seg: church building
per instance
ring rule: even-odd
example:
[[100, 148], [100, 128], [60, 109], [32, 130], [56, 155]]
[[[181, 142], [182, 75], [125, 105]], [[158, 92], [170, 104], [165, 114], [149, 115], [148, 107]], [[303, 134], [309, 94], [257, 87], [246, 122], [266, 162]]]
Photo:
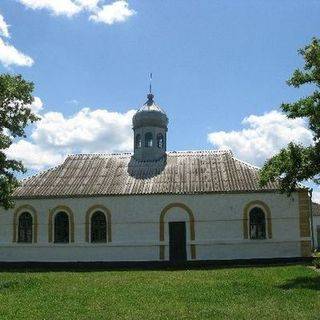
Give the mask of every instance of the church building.
[[192, 151], [167, 151], [168, 127], [168, 116], [154, 101], [154, 96], [150, 93], [145, 104], [133, 116], [133, 153], [110, 154], [77, 154], [68, 156], [63, 163], [24, 180], [14, 194], [15, 208], [10, 210], [0, 209], [0, 262], [146, 262], [169, 261], [173, 262], [218, 260], [293, 258], [309, 257], [311, 253], [310, 210], [311, 202], [306, 188], [300, 188], [289, 197], [279, 192], [279, 185], [275, 181], [262, 188], [259, 184], [259, 172], [258, 168], [236, 158], [231, 151], [214, 150]]

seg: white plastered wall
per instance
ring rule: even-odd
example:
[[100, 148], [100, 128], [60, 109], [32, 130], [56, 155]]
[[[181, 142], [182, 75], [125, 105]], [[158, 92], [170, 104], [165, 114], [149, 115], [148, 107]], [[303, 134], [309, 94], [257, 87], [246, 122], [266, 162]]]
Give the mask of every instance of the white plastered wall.
[[[54, 199], [22, 200], [16, 201], [16, 208], [27, 204], [32, 206], [36, 209], [38, 216], [38, 242], [34, 244], [25, 244], [13, 243], [13, 210], [8, 211], [0, 210], [0, 261], [155, 261], [159, 260], [160, 245], [165, 245], [165, 260], [169, 259], [168, 221], [186, 221], [187, 241], [187, 257], [191, 259], [190, 245], [194, 244], [196, 248], [196, 260], [234, 259], [271, 258], [296, 257], [301, 256], [300, 241], [305, 239], [300, 239], [299, 218], [299, 207], [297, 193], [290, 197], [274, 193], [246, 193], [244, 194], [213, 194], [191, 195], [160, 195], [126, 196]], [[270, 208], [272, 220], [272, 239], [260, 240], [243, 239], [243, 209], [249, 202], [261, 200]], [[104, 244], [91, 244], [85, 242], [85, 218], [87, 210], [93, 205], [102, 205], [109, 209], [111, 213], [112, 242]], [[48, 222], [49, 210], [61, 205], [69, 207], [73, 211], [75, 223], [75, 242], [68, 244], [58, 244], [48, 243]], [[190, 232], [189, 215], [181, 208], [171, 208], [164, 216], [164, 241], [160, 242], [159, 238], [160, 222], [160, 214], [165, 207], [173, 203], [183, 204], [190, 208], [193, 213], [195, 221], [195, 241], [190, 241]]]
[[319, 243], [320, 235], [320, 216], [313, 216], [313, 228], [314, 244], [315, 248], [316, 248], [320, 249], [320, 241]]

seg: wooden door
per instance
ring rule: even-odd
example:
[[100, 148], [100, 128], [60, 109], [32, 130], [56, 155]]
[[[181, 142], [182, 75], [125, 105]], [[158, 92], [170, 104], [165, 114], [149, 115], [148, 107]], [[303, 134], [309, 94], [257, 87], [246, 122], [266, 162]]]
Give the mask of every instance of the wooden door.
[[170, 261], [173, 262], [182, 262], [187, 260], [186, 245], [186, 223], [184, 222], [169, 222], [169, 253]]

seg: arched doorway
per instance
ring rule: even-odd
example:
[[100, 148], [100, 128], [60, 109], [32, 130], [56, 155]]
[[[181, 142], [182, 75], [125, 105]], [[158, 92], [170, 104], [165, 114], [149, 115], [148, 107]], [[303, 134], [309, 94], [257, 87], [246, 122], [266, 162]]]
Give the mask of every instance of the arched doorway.
[[[166, 237], [168, 237], [169, 243], [169, 260], [172, 261], [179, 260], [177, 261], [186, 260], [187, 256], [187, 250], [186, 243], [188, 238], [190, 242], [195, 240], [195, 222], [193, 213], [191, 209], [185, 205], [180, 203], [173, 203], [166, 206], [162, 211], [160, 215], [160, 227], [159, 234], [160, 242], [164, 242]], [[165, 260], [165, 252], [166, 244], [160, 244], [160, 249], [159, 256], [160, 260]], [[190, 246], [190, 255], [191, 259], [196, 259], [196, 249], [195, 244], [191, 243]]]

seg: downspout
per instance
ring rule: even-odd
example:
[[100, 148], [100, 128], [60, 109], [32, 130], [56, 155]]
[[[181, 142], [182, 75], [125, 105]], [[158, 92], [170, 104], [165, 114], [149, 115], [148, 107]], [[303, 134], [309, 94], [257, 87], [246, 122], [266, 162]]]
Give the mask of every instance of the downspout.
[[312, 250], [316, 249], [315, 248], [314, 234], [313, 219], [313, 213], [312, 198], [313, 188], [310, 188], [309, 191], [310, 210], [311, 226], [311, 234], [312, 246]]

